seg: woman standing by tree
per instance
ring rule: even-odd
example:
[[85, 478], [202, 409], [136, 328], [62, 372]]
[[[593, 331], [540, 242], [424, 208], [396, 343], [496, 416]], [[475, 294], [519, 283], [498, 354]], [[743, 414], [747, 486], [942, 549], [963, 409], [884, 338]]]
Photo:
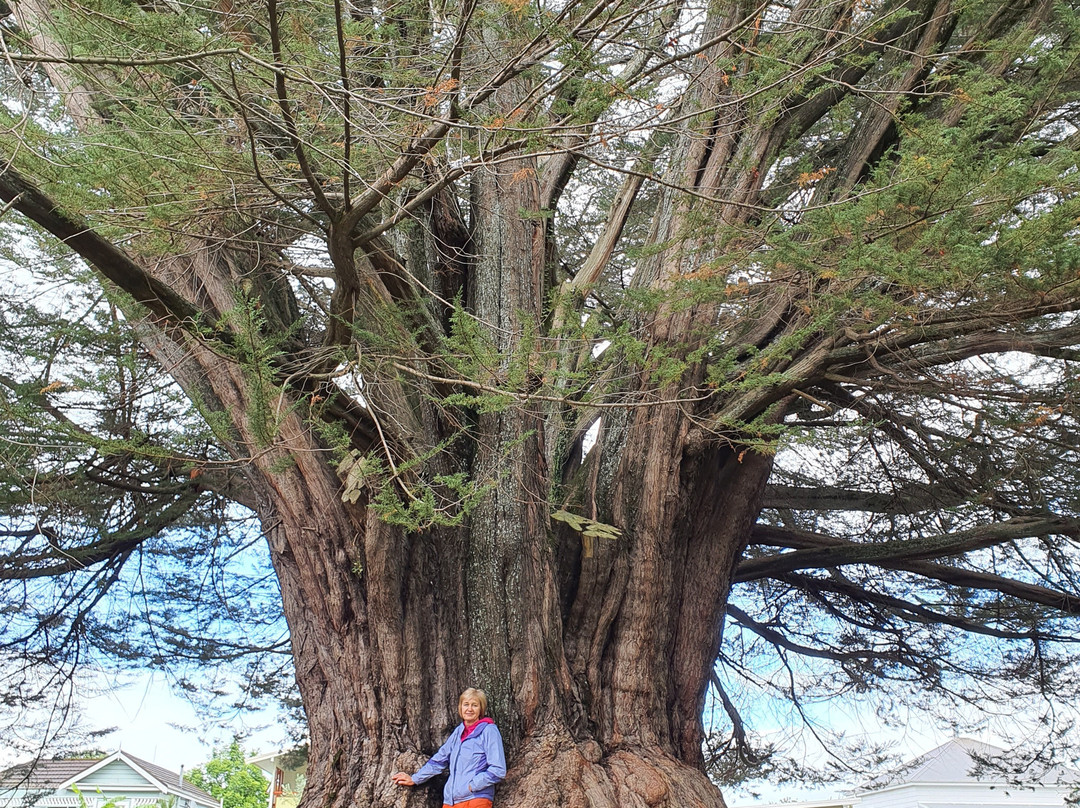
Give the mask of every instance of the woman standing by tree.
[[444, 787], [444, 807], [453, 806], [460, 808], [491, 808], [495, 784], [502, 780], [507, 772], [501, 735], [493, 720], [487, 716], [488, 704], [487, 697], [483, 690], [468, 687], [459, 698], [459, 714], [463, 721], [451, 734], [438, 751], [413, 776], [401, 771], [391, 777], [395, 783], [402, 786], [418, 785], [449, 769], [449, 777]]

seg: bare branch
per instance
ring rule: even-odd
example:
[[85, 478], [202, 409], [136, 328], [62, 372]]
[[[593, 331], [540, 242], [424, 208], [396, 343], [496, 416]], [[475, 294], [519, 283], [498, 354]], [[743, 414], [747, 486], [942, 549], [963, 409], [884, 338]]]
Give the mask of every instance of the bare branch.
[[850, 542], [819, 549], [805, 549], [770, 557], [746, 560], [739, 565], [734, 580], [741, 582], [763, 577], [771, 577], [798, 569], [821, 568], [851, 564], [870, 564], [880, 566], [898, 565], [910, 570], [910, 563], [924, 560], [955, 556], [1024, 538], [1050, 534], [1080, 536], [1080, 520], [1061, 517], [1041, 518], [1017, 518], [1003, 522], [946, 534], [880, 542]]

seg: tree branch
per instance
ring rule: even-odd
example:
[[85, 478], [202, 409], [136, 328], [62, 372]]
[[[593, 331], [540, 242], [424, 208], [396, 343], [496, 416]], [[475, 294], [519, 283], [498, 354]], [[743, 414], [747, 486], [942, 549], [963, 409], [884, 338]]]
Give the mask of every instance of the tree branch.
[[200, 491], [194, 486], [176, 499], [170, 505], [153, 515], [152, 519], [139, 518], [140, 523], [131, 529], [103, 535], [97, 540], [85, 545], [63, 548], [56, 532], [45, 532], [45, 528], [39, 525], [36, 532], [48, 538], [48, 549], [32, 553], [11, 553], [0, 555], [0, 580], [24, 580], [54, 576], [87, 568], [101, 562], [128, 554], [142, 543], [185, 516], [198, 498]]
[[[942, 557], [951, 553], [935, 551], [926, 543], [945, 539], [940, 547], [953, 549], [965, 540], [977, 545], [983, 527], [953, 535], [957, 544], [950, 547], [949, 536], [915, 540], [883, 542], [881, 552], [874, 552], [875, 544], [851, 542], [835, 537], [773, 526], [754, 526], [752, 543], [770, 544], [803, 548], [794, 552], [742, 561], [736, 568], [732, 582], [742, 582], [769, 577], [780, 577], [792, 571], [850, 564], [868, 564], [888, 569], [902, 570], [957, 586], [994, 591], [1025, 601], [1047, 606], [1067, 614], [1080, 614], [1080, 595], [1026, 583], [1000, 575], [970, 570], [920, 559]], [[994, 545], [1049, 532], [1061, 532], [1075, 536], [1080, 521], [1062, 518], [1065, 530], [1061, 531], [1049, 527], [1059, 519], [1015, 519], [982, 537], [989, 540], [991, 534], [1001, 537]], [[910, 542], [917, 548], [922, 547], [923, 555], [905, 557], [900, 547]]]
[[[101, 236], [82, 218], [69, 213], [24, 177], [12, 166], [10, 158], [3, 158], [4, 167], [0, 174], [0, 198], [64, 243], [111, 282], [130, 295], [167, 324], [195, 331], [200, 324], [211, 330], [216, 323], [211, 315], [193, 306], [170, 287], [148, 273], [124, 251]], [[219, 339], [227, 340], [227, 333], [215, 328]]]
[[872, 659], [883, 659], [899, 661], [899, 655], [895, 652], [882, 652], [869, 649], [861, 649], [841, 651], [832, 649], [817, 648], [797, 643], [782, 633], [754, 619], [738, 607], [730, 603], [726, 607], [727, 614], [739, 624], [758, 635], [771, 644], [803, 656], [830, 660], [838, 662], [860, 661]]
[[766, 487], [761, 507], [775, 509], [859, 511], [874, 513], [913, 514], [933, 508], [947, 507], [961, 504], [969, 500], [957, 491], [947, 490], [948, 496], [942, 496], [938, 489], [915, 482], [908, 487], [888, 493], [870, 492], [823, 485], [812, 487], [776, 484]]
[[788, 553], [745, 561], [738, 566], [734, 580], [742, 582], [764, 577], [771, 577], [797, 569], [822, 568], [852, 564], [890, 565], [899, 561], [907, 569], [907, 563], [958, 555], [1024, 538], [1054, 533], [1075, 536], [1080, 535], [1080, 520], [1061, 517], [1047, 518], [1018, 518], [1009, 521], [946, 534], [880, 542], [853, 542], [817, 549], [803, 549]]
[[911, 616], [905, 619], [932, 624], [948, 625], [968, 632], [1001, 639], [1020, 640], [1051, 639], [1060, 640], [1066, 639], [1061, 637], [1046, 637], [1036, 630], [1016, 631], [996, 628], [975, 620], [942, 613], [909, 601], [870, 590], [834, 575], [824, 578], [812, 577], [795, 574], [785, 574], [776, 579], [805, 592], [818, 594], [824, 591], [830, 591], [853, 600], [877, 606], [891, 613], [905, 613]]

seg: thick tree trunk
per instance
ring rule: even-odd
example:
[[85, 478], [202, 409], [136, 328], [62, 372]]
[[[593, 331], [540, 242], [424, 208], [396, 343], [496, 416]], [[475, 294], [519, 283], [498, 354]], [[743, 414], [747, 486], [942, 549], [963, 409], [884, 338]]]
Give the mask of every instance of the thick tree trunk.
[[[577, 533], [552, 527], [548, 505], [552, 482], [543, 443], [545, 414], [528, 406], [478, 416], [472, 441], [460, 458], [491, 489], [463, 528], [407, 533], [378, 521], [364, 506], [342, 503], [339, 480], [298, 417], [279, 424], [274, 448], [257, 453], [259, 507], [279, 577], [312, 740], [305, 807], [438, 803], [438, 787], [406, 792], [389, 783], [392, 771], [416, 769], [456, 723], [456, 694], [466, 686], [485, 687], [507, 742], [511, 772], [497, 795], [503, 806], [711, 806], [723, 806], [721, 795], [703, 774], [701, 715], [708, 678], [719, 644], [730, 573], [746, 542], [772, 462], [761, 455], [703, 440], [678, 404], [658, 404], [613, 414], [604, 423], [600, 442], [590, 456], [581, 500], [592, 505], [590, 516], [622, 529], [619, 540], [601, 542], [587, 555]], [[524, 323], [541, 316], [543, 228], [519, 212], [536, 206], [535, 172], [510, 163], [477, 178], [473, 203], [479, 207], [473, 310], [502, 337], [501, 355], [512, 358], [528, 330]], [[688, 312], [653, 326], [691, 331], [703, 312]]]
[[[659, 459], [660, 448], [640, 444], [627, 443], [633, 465], [652, 470], [609, 481], [623, 493], [612, 510], [633, 516], [619, 541], [601, 542], [592, 558], [579, 557], [570, 612], [560, 613], [551, 534], [546, 518], [531, 524], [513, 511], [517, 480], [494, 493], [466, 530], [405, 535], [341, 502], [335, 477], [315, 453], [290, 447], [296, 466], [268, 474], [263, 516], [280, 580], [311, 737], [311, 759], [305, 805], [399, 805], [438, 801], [438, 788], [407, 795], [388, 781], [393, 770], [417, 768], [456, 722], [456, 693], [475, 684], [492, 692], [495, 715], [506, 735], [511, 771], [497, 798], [504, 806], [721, 806], [723, 800], [701, 771], [701, 712], [708, 674], [717, 649], [729, 573], [742, 546], [769, 463], [761, 456], [706, 452], [667, 463], [671, 478], [639, 458]], [[656, 433], [644, 412], [630, 436]], [[522, 464], [539, 458], [519, 444]]]
[[[193, 337], [180, 343], [157, 332], [157, 353], [204, 408], [229, 414], [230, 430], [219, 437], [245, 466], [254, 506], [261, 519], [280, 584], [311, 741], [305, 808], [438, 804], [438, 787], [405, 791], [391, 784], [391, 772], [418, 768], [456, 723], [456, 696], [466, 685], [486, 688], [507, 742], [510, 773], [497, 795], [500, 806], [721, 808], [724, 800], [703, 772], [701, 710], [720, 639], [730, 574], [748, 536], [771, 464], [764, 456], [703, 439], [678, 403], [656, 403], [605, 415], [598, 444], [582, 471], [579, 501], [588, 516], [618, 527], [623, 535], [585, 552], [578, 534], [550, 520], [552, 481], [546, 412], [531, 405], [480, 415], [457, 461], [491, 489], [464, 526], [409, 533], [380, 521], [364, 500], [347, 504], [328, 452], [305, 421], [299, 394], [259, 382], [243, 362], [230, 360]], [[471, 307], [496, 337], [507, 363], [527, 349], [528, 327], [544, 317], [546, 245], [540, 218], [521, 214], [539, 208], [534, 166], [509, 163], [477, 175], [470, 285]], [[186, 243], [179, 258], [155, 262], [155, 276], [218, 317], [243, 305], [237, 290], [262, 278], [256, 254], [232, 248], [226, 238]], [[287, 287], [257, 288], [259, 315], [281, 334], [297, 317]], [[659, 315], [649, 326], [657, 340], [680, 340], [716, 313], [691, 310]]]

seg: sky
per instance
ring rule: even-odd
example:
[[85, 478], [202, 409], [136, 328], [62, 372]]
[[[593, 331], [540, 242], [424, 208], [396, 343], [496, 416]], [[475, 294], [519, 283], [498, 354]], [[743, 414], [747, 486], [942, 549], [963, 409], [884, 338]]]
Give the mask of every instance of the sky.
[[81, 724], [88, 729], [116, 728], [91, 742], [94, 747], [110, 753], [119, 749], [178, 773], [182, 765], [187, 769], [208, 762], [215, 748], [231, 743], [234, 734], [238, 735], [245, 753], [250, 756], [292, 747], [283, 729], [270, 712], [226, 717], [228, 726], [217, 726], [198, 714], [190, 702], [176, 693], [161, 673], [143, 672], [124, 684], [109, 682], [109, 687], [93, 689], [104, 691], [81, 698]]

